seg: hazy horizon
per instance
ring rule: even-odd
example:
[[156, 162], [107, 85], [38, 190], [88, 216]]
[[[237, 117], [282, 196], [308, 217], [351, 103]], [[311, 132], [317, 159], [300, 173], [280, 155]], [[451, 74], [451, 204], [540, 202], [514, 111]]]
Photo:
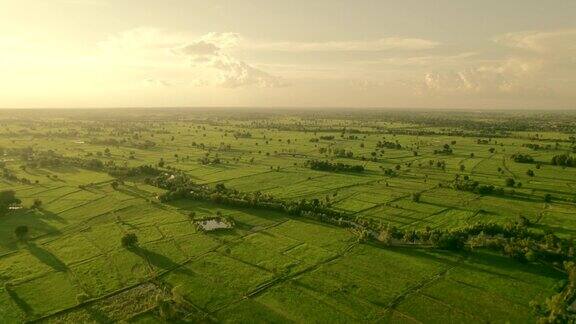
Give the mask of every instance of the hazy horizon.
[[36, 0], [0, 1], [3, 17], [0, 21], [0, 108], [208, 108], [212, 107], [321, 109], [334, 108], [397, 109], [494, 109], [567, 110], [576, 108], [576, 1], [561, 0], [545, 5], [539, 1], [488, 1], [472, 3], [445, 0], [432, 2], [412, 1], [293, 1], [286, 3], [263, 1], [168, 1], [53, 0], [49, 2]]

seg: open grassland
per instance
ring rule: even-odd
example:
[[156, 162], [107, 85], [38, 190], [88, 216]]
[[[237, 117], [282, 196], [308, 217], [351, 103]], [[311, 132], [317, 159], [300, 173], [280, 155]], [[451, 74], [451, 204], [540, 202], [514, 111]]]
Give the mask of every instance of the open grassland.
[[[566, 274], [540, 262], [523, 263], [484, 249], [453, 253], [424, 246], [385, 246], [371, 242], [360, 242], [352, 231], [315, 220], [263, 209], [233, 207], [213, 202], [182, 199], [161, 203], [157, 197], [166, 191], [148, 184], [142, 176], [127, 177], [121, 182], [101, 168], [41, 162], [40, 152], [128, 167], [155, 165], [168, 174], [182, 172], [199, 184], [232, 188], [241, 192], [267, 194], [287, 201], [318, 200], [333, 210], [403, 229], [448, 229], [480, 222], [508, 223], [522, 216], [530, 221], [535, 232], [553, 231], [564, 239], [576, 234], [576, 168], [551, 165], [552, 156], [574, 151], [574, 142], [566, 131], [513, 131], [497, 136], [464, 133], [449, 134], [447, 127], [406, 121], [343, 116], [253, 115], [231, 118], [215, 113], [152, 113], [136, 119], [129, 110], [121, 119], [95, 114], [37, 119], [24, 113], [0, 120], [0, 142], [2, 166], [11, 175], [0, 178], [0, 191], [13, 190], [24, 208], [11, 210], [0, 216], [0, 312], [3, 322], [156, 322], [164, 319], [158, 299], [179, 300], [188, 321], [227, 322], [410, 322], [500, 322], [523, 323], [536, 321], [529, 302], [542, 302], [563, 288]], [[485, 194], [453, 188], [453, 180], [465, 178], [506, 189], [505, 195]], [[234, 220], [233, 229], [210, 232], [198, 231], [196, 220], [217, 215]], [[308, 160], [322, 160], [365, 167], [363, 172], [337, 172], [311, 169]], [[138, 235], [138, 249], [126, 249], [120, 241], [128, 232]], [[29, 230], [26, 241], [16, 239], [13, 229], [25, 225]], [[517, 153], [533, 156], [535, 163], [519, 163], [513, 159]], [[379, 142], [399, 143], [400, 147], [382, 147]], [[535, 150], [526, 146], [537, 143], [546, 148]], [[514, 179], [515, 186], [506, 186], [506, 179]], [[447, 145], [452, 153], [438, 153]], [[38, 199], [42, 205], [29, 209]], [[406, 135], [403, 130], [422, 131]]]

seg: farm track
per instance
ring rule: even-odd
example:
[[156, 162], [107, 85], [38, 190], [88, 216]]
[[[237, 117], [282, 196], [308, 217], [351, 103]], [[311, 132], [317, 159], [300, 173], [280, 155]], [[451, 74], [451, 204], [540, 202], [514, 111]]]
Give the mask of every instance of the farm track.
[[495, 154], [491, 154], [489, 157], [485, 158], [483, 158], [479, 161], [471, 168], [470, 172], [471, 174], [475, 174], [476, 169], [478, 168], [480, 164], [491, 159], [494, 155]]
[[503, 156], [502, 161], [503, 166], [506, 171], [515, 179], [517, 179], [517, 177], [508, 167], [506, 163], [506, 158], [507, 157]]
[[339, 253], [322, 261], [307, 268], [291, 274], [274, 278], [268, 281], [261, 284], [252, 290], [246, 293], [244, 297], [232, 302], [217, 309], [210, 314], [214, 314], [218, 312], [242, 301], [246, 299], [253, 298], [264, 293], [268, 290], [278, 285], [287, 281], [292, 280], [298, 277], [315, 270], [326, 264], [333, 262], [346, 255], [356, 246], [359, 244], [355, 242]]
[[[466, 257], [460, 257], [458, 261], [455, 262], [455, 264], [439, 272], [432, 276], [425, 279], [396, 296], [385, 308], [385, 310], [393, 310], [405, 300], [409, 296], [418, 293], [423, 289], [444, 278], [449, 271], [457, 267], [458, 267], [458, 263], [464, 261]], [[385, 318], [383, 316], [376, 322], [380, 322]]]

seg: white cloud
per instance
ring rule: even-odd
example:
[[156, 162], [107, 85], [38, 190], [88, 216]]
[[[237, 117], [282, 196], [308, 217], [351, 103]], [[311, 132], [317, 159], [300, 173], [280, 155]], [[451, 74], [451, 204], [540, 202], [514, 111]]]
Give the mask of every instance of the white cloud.
[[509, 47], [541, 53], [566, 54], [572, 54], [576, 53], [576, 29], [565, 29], [567, 30], [545, 31], [529, 31], [504, 34], [495, 38], [495, 42]]
[[192, 42], [174, 49], [173, 52], [177, 54], [186, 56], [190, 61], [193, 66], [198, 67], [210, 68], [218, 72], [217, 77], [216, 84], [225, 87], [232, 88], [236, 88], [254, 85], [260, 87], [281, 87], [288, 84], [280, 78], [270, 74], [232, 56], [227, 50], [235, 47], [241, 39], [239, 35], [234, 33], [209, 33]]
[[542, 96], [541, 95], [550, 95], [550, 90], [547, 86], [542, 85], [538, 76], [542, 67], [541, 61], [535, 60], [524, 60], [515, 58], [511, 58], [502, 62], [490, 64], [485, 64], [459, 70], [453, 70], [437, 72], [429, 72], [424, 75], [423, 80], [415, 85], [418, 93], [422, 94], [447, 95], [515, 95], [521, 94]]
[[145, 50], [150, 50], [167, 49], [182, 43], [186, 39], [186, 35], [167, 33], [160, 29], [148, 27], [140, 27], [128, 30], [110, 36], [105, 40], [99, 43], [98, 46], [102, 51], [109, 52], [131, 50], [136, 50], [140, 51]]
[[169, 87], [173, 85], [171, 82], [165, 80], [159, 79], [149, 78], [144, 81], [144, 82], [146, 86], [157, 87]]
[[219, 84], [225, 87], [234, 88], [242, 87], [250, 85], [255, 85], [261, 87], [281, 87], [289, 85], [284, 80], [254, 67], [242, 61], [237, 60], [227, 55], [219, 55], [210, 62], [210, 66], [220, 71]]
[[332, 51], [377, 51], [400, 50], [422, 50], [436, 48], [440, 43], [434, 41], [417, 38], [388, 37], [374, 40], [362, 41], [341, 41], [319, 42], [254, 42], [249, 44], [250, 48], [260, 50], [295, 52]]
[[187, 45], [180, 49], [180, 53], [191, 56], [210, 56], [217, 55], [220, 50], [220, 48], [214, 44], [201, 40]]
[[560, 95], [568, 95], [565, 83], [571, 80], [576, 73], [576, 29], [569, 30], [545, 31], [529, 31], [504, 34], [494, 38], [495, 44], [504, 46], [507, 51], [503, 58], [486, 62], [478, 61], [469, 65], [463, 64], [461, 68], [436, 72], [426, 72], [421, 80], [412, 84], [420, 94], [448, 95], [468, 95], [499, 96], [526, 97]]

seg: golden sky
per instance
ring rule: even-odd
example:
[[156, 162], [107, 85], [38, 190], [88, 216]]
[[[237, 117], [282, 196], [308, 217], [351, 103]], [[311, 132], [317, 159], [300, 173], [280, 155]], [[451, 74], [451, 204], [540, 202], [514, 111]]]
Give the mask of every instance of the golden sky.
[[270, 0], [162, 0], [0, 0], [0, 108], [43, 107], [220, 106], [277, 107], [402, 107], [437, 108], [576, 108], [576, 0], [496, 0], [473, 1], [447, 0], [313, 0], [274, 1]]

